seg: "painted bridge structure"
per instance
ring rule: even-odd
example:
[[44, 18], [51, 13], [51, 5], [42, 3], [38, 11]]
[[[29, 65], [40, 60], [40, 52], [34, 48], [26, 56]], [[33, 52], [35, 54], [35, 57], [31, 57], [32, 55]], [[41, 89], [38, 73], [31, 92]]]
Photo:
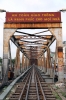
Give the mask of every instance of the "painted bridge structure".
[[[21, 72], [25, 70], [30, 66], [34, 64], [39, 68], [46, 74], [51, 76], [52, 77], [53, 77], [52, 62], [51, 64], [50, 48], [51, 44], [56, 40], [56, 47], [55, 58], [56, 56], [55, 62], [55, 64], [57, 59], [58, 67], [58, 81], [63, 81], [63, 52], [62, 35], [62, 27], [61, 16], [61, 12], [6, 12], [6, 20], [4, 24], [3, 35], [3, 82], [7, 82], [8, 80], [8, 72], [9, 68], [8, 65], [9, 63], [11, 67], [11, 53], [10, 44], [10, 40], [17, 46], [15, 64], [14, 72], [15, 76], [19, 75], [20, 67], [20, 50], [22, 53], [22, 59]], [[31, 34], [27, 32], [20, 31], [19, 29], [48, 29], [45, 31], [39, 32], [32, 34]], [[45, 35], [44, 33], [49, 31], [52, 34], [50, 35]], [[47, 55], [45, 57], [45, 53], [46, 51]], [[18, 35], [15, 35], [15, 33], [18, 33]], [[43, 33], [43, 35], [40, 34]], [[31, 40], [33, 41], [30, 41]]]

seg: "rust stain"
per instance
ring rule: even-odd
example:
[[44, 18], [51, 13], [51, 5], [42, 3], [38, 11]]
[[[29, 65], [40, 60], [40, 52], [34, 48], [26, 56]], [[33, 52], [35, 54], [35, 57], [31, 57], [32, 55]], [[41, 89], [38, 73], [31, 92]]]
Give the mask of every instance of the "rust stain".
[[59, 58], [63, 58], [63, 52], [58, 52], [58, 56]]
[[63, 48], [62, 47], [58, 47], [58, 56], [59, 58], [63, 58]]

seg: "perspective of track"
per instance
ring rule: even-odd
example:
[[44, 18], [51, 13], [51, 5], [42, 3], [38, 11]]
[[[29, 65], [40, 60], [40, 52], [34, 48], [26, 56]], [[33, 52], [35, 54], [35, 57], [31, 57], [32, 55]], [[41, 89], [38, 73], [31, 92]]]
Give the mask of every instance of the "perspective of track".
[[56, 99], [52, 93], [51, 89], [50, 88], [46, 82], [45, 82], [40, 73], [36, 66], [32, 66], [31, 68], [21, 81], [17, 83], [17, 87], [14, 93], [10, 96], [9, 100], [56, 100]]

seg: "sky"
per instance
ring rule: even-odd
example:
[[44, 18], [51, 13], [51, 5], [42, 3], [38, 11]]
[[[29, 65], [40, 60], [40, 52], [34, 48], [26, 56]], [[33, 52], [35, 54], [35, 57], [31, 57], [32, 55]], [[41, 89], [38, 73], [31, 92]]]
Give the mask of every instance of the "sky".
[[[55, 12], [60, 10], [61, 9], [66, 9], [66, 0], [0, 0], [0, 9], [4, 9], [9, 12]], [[3, 57], [3, 28], [5, 20], [5, 13], [0, 13], [0, 57]], [[63, 41], [66, 41], [66, 12], [62, 13], [64, 12], [61, 13], [62, 25], [62, 31]], [[15, 57], [16, 48], [12, 42], [11, 45], [11, 49], [12, 47], [11, 51], [13, 56], [11, 57]], [[52, 44], [52, 51], [54, 51], [53, 46]], [[36, 32], [38, 31], [37, 29]]]

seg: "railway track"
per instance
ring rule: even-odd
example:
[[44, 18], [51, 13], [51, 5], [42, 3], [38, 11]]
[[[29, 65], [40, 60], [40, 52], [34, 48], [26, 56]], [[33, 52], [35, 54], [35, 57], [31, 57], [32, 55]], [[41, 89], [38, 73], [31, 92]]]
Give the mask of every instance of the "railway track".
[[14, 93], [10, 96], [9, 100], [56, 100], [56, 99], [52, 93], [51, 88], [50, 90], [50, 86], [49, 88], [48, 85], [44, 80], [39, 72], [39, 70], [35, 67], [33, 66], [25, 76], [22, 80], [22, 82], [21, 80], [18, 84], [17, 82], [17, 86]]

